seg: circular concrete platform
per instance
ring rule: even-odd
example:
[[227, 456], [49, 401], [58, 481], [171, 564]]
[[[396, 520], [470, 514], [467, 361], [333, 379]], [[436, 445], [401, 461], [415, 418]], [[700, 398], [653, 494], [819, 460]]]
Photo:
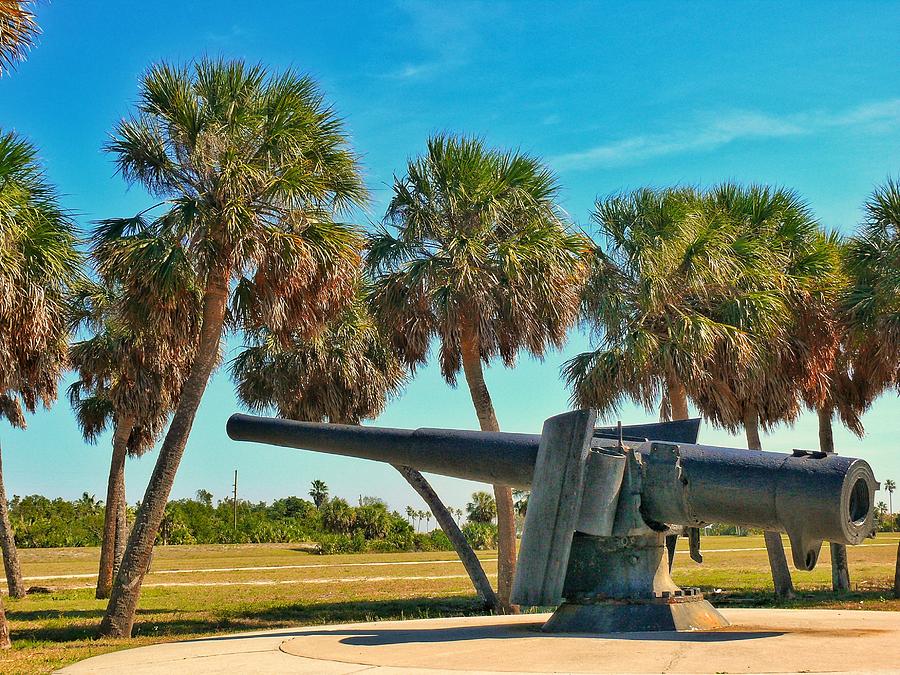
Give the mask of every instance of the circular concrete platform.
[[537, 630], [548, 615], [533, 615], [382, 622], [299, 628], [156, 645], [98, 656], [67, 667], [65, 673], [98, 673], [111, 672], [146, 673], [283, 672], [336, 675], [364, 672], [371, 675], [396, 675], [414, 673], [645, 673], [900, 673], [900, 612], [734, 609], [723, 612], [732, 624], [728, 629], [688, 633], [636, 633], [596, 636], [572, 634], [548, 635]]

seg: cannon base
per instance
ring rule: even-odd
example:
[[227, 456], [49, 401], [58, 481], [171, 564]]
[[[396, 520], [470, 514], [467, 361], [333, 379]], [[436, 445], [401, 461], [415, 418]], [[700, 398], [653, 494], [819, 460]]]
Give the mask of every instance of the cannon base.
[[595, 537], [578, 533], [574, 538], [568, 566], [564, 591], [565, 600], [542, 628], [545, 633], [602, 633], [710, 630], [728, 626], [729, 622], [710, 604], [696, 588], [682, 589], [671, 579], [665, 542], [666, 532], [644, 532], [627, 536]]
[[611, 601], [583, 604], [568, 602], [561, 605], [541, 628], [544, 633], [619, 633], [630, 632], [711, 630], [730, 626], [729, 621], [699, 594], [680, 597], [655, 599], [647, 601]]

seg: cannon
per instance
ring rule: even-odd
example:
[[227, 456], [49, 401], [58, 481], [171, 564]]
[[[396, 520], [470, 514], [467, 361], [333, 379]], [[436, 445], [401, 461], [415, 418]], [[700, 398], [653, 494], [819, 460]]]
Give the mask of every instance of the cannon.
[[704, 524], [725, 523], [787, 533], [795, 568], [813, 570], [823, 541], [855, 546], [874, 533], [874, 495], [879, 486], [867, 461], [807, 449], [781, 453], [698, 445], [699, 420], [598, 428], [595, 410], [576, 410], [546, 419], [541, 435], [423, 428], [414, 430], [300, 422], [236, 414], [227, 421], [227, 434], [233, 439], [363, 458], [449, 476], [531, 490], [517, 562], [511, 601], [522, 606], [557, 607], [542, 629], [549, 632], [610, 632], [715, 629], [729, 624], [696, 588], [680, 589], [671, 578], [666, 538], [687, 535], [692, 559], [701, 562], [700, 533]]

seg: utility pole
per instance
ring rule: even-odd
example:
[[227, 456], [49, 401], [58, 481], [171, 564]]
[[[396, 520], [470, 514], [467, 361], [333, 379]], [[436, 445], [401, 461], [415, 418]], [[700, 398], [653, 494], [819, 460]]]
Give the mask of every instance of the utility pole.
[[238, 471], [236, 468], [234, 472], [233, 497], [233, 526], [236, 533], [237, 527], [237, 495], [238, 475]]

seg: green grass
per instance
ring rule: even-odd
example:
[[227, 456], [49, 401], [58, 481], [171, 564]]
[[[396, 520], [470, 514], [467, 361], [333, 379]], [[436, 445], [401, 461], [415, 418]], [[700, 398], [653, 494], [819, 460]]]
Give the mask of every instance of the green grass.
[[[452, 553], [434, 553], [316, 556], [298, 545], [223, 545], [209, 546], [159, 547], [146, 580], [132, 639], [118, 641], [98, 639], [95, 634], [106, 603], [93, 598], [93, 578], [27, 580], [26, 585], [48, 587], [50, 593], [34, 593], [21, 600], [4, 599], [11, 624], [14, 649], [0, 655], [0, 672], [47, 673], [68, 663], [116, 649], [227, 632], [365, 620], [470, 615], [481, 611], [463, 570]], [[765, 551], [760, 537], [705, 537], [705, 563], [697, 566], [685, 554], [677, 557], [675, 579], [683, 586], [700, 586], [718, 606], [775, 606]], [[830, 561], [826, 544], [815, 572], [793, 572], [800, 597], [781, 606], [900, 610], [900, 601], [888, 598], [898, 538], [884, 536], [850, 551], [852, 592], [838, 597], [830, 592]], [[96, 573], [98, 549], [21, 550], [23, 568], [27, 577]], [[483, 552], [486, 570], [492, 578], [496, 575], [495, 553]], [[288, 569], [254, 570], [245, 568], [300, 565]], [[165, 575], [163, 570], [204, 570]], [[208, 571], [214, 568], [244, 568], [236, 571]], [[716, 549], [742, 549], [718, 553]], [[384, 565], [399, 562], [416, 564]]]

